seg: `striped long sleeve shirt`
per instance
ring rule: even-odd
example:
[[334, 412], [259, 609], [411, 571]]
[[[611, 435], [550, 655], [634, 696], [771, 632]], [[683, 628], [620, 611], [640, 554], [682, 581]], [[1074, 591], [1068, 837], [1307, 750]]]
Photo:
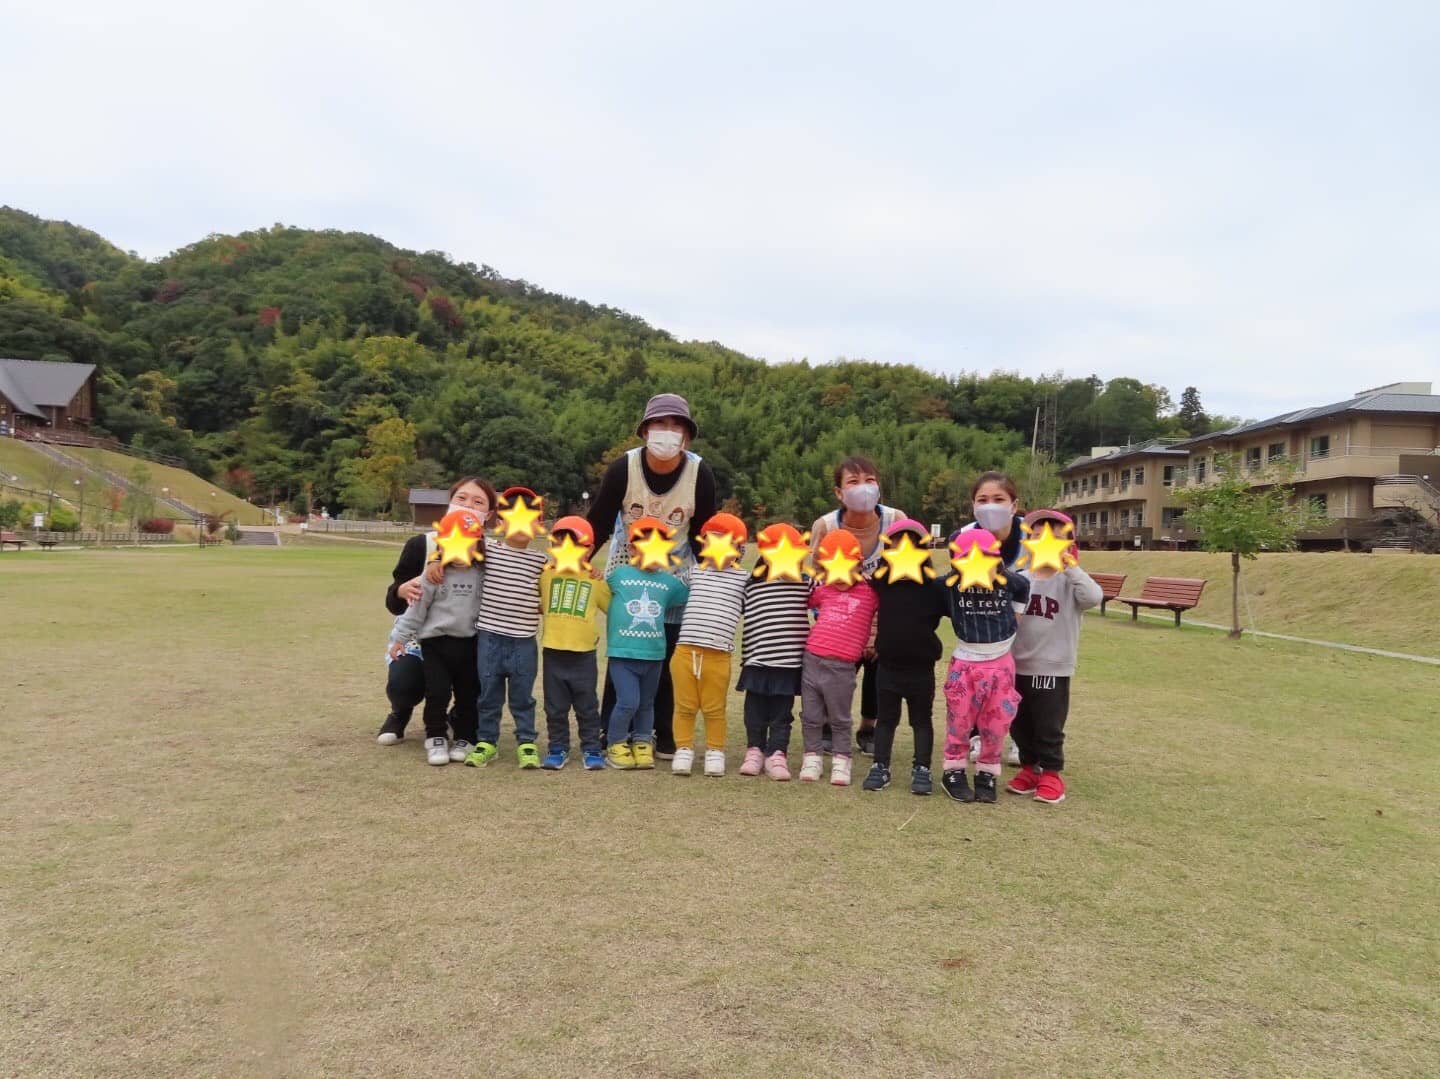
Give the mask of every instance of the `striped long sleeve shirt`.
[[742, 607], [744, 622], [742, 640], [742, 665], [787, 669], [801, 668], [810, 625], [807, 603], [811, 585], [808, 580], [794, 581], [751, 578], [746, 587]]
[[535, 636], [540, 626], [540, 578], [547, 561], [546, 552], [524, 548], [515, 548], [504, 542], [487, 544], [485, 562], [485, 583], [477, 624], [477, 629], [509, 637], [522, 638]]
[[723, 570], [718, 570], [708, 566], [695, 569], [690, 579], [690, 591], [677, 643], [732, 653], [736, 631], [742, 615], [743, 600], [750, 576], [748, 571], [736, 564]]

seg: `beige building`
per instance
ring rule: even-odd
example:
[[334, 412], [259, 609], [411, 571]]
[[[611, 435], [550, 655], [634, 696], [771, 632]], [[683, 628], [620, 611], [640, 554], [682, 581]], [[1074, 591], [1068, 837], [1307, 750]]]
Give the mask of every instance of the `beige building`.
[[1142, 546], [1193, 545], [1195, 536], [1185, 534], [1183, 517], [1173, 493], [1214, 478], [1216, 460], [1231, 457], [1262, 486], [1276, 466], [1289, 476], [1287, 481], [1325, 516], [1321, 526], [1300, 536], [1302, 545], [1314, 549], [1364, 541], [1375, 531], [1378, 511], [1409, 505], [1433, 520], [1440, 519], [1440, 395], [1432, 394], [1430, 383], [1398, 383], [1362, 392], [1345, 401], [1288, 413], [1266, 420], [1178, 442], [1120, 448], [1100, 448], [1062, 469], [1062, 508], [1076, 518], [1082, 541], [1093, 547], [1133, 546], [1138, 535]]

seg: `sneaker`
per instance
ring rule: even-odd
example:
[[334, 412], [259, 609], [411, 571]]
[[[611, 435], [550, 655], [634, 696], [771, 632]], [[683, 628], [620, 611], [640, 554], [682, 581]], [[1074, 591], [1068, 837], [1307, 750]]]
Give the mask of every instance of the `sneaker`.
[[585, 750], [583, 753], [583, 766], [585, 770], [600, 770], [604, 769], [606, 761], [605, 754], [598, 750]]
[[992, 804], [997, 801], [997, 778], [994, 774], [987, 772], [977, 772], [975, 778], [975, 801], [979, 803]]
[[1035, 800], [1047, 804], [1057, 804], [1066, 798], [1066, 787], [1060, 772], [1047, 770], [1040, 775], [1035, 795]]
[[449, 760], [456, 763], [463, 763], [467, 758], [475, 747], [473, 744], [465, 740], [461, 739], [453, 742], [450, 747], [449, 752]]
[[635, 769], [653, 769], [655, 765], [656, 754], [654, 753], [653, 746], [648, 742], [641, 742], [633, 745], [632, 750], [634, 765]]
[[946, 794], [954, 800], [968, 803], [975, 801], [975, 796], [969, 784], [966, 772], [963, 768], [956, 768], [943, 770], [941, 785]]
[[472, 767], [483, 767], [492, 762], [498, 754], [498, 749], [493, 743], [481, 742], [476, 745], [474, 749], [465, 760], [466, 765]]
[[910, 790], [913, 795], [929, 796], [932, 792], [933, 786], [931, 770], [927, 765], [914, 765], [912, 769], [912, 774]]
[[607, 763], [613, 768], [624, 770], [633, 770], [636, 766], [634, 754], [629, 743], [612, 743], [607, 749]]
[[852, 762], [850, 757], [837, 755], [832, 759], [831, 784], [837, 786], [849, 786], [851, 782]]
[[652, 739], [652, 747], [654, 759], [661, 760], [673, 760], [678, 750], [674, 747], [658, 748], [658, 744]]
[[564, 768], [568, 760], [568, 750], [553, 746], [541, 762], [541, 768], [545, 770], [559, 771]]
[[969, 762], [973, 763], [977, 760], [980, 750], [981, 741], [979, 735], [970, 737]]
[[672, 760], [671, 767], [672, 774], [687, 776], [691, 775], [694, 761], [694, 750], [687, 748], [678, 748]]
[[873, 724], [867, 725], [862, 721], [861, 727], [856, 732], [855, 739], [857, 750], [865, 755], [874, 757], [875, 728]]
[[1006, 764], [1019, 767], [1021, 763], [1018, 747], [1013, 740], [1007, 739], [1007, 744], [1003, 756], [1003, 762]]
[[534, 743], [526, 742], [517, 746], [517, 764], [522, 769], [535, 769], [541, 765], [538, 749]]
[[764, 769], [765, 761], [762, 751], [757, 747], [748, 747], [739, 772], [743, 776], [759, 776]]
[[869, 770], [862, 784], [862, 790], [878, 792], [885, 789], [890, 785], [891, 779], [890, 769], [885, 763], [875, 762]]
[[426, 738], [425, 744], [428, 764], [435, 766], [447, 765], [450, 761], [447, 740], [443, 737]]
[[815, 753], [805, 753], [802, 758], [802, 764], [799, 776], [801, 782], [815, 782], [820, 779], [823, 768], [823, 755]]
[[1006, 790], [1012, 794], [1021, 795], [1029, 795], [1035, 793], [1041, 775], [1032, 765], [1023, 765], [1020, 770], [1006, 785]]
[[788, 760], [785, 752], [777, 750], [766, 759], [764, 764], [765, 772], [772, 780], [782, 782], [791, 780], [791, 773], [788, 767]]
[[704, 759], [704, 776], [709, 777], [724, 777], [726, 768], [725, 753], [721, 750], [707, 750]]
[[408, 718], [402, 718], [392, 711], [386, 718], [377, 735], [377, 743], [382, 746], [390, 746], [395, 745], [403, 741]]

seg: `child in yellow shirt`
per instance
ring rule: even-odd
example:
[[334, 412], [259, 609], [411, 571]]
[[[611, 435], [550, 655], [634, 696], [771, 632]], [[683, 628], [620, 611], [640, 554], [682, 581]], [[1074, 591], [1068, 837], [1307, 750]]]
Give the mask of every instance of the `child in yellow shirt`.
[[597, 691], [597, 650], [599, 631], [596, 622], [596, 611], [608, 611], [611, 591], [604, 580], [595, 579], [581, 564], [569, 565], [556, 551], [583, 547], [587, 558], [593, 551], [593, 531], [586, 518], [567, 515], [556, 522], [552, 530], [552, 558], [540, 578], [543, 656], [543, 689], [549, 747], [541, 766], [547, 770], [563, 769], [570, 753], [569, 712], [574, 706], [585, 770], [602, 770], [605, 766]]

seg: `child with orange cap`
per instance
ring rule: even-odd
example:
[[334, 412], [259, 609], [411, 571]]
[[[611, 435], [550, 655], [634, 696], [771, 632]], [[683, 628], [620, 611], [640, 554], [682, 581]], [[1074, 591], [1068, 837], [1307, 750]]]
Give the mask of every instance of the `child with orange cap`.
[[690, 590], [670, 671], [674, 695], [673, 730], [676, 748], [671, 773], [690, 776], [694, 761], [694, 743], [697, 712], [704, 713], [706, 747], [703, 775], [716, 778], [725, 774], [726, 705], [733, 649], [749, 573], [739, 565], [748, 533], [743, 521], [731, 514], [722, 512], [711, 516], [698, 530], [702, 545], [699, 563], [691, 575]]
[[[811, 622], [807, 603], [812, 581], [800, 565], [806, 550], [806, 540], [794, 526], [782, 522], [763, 528], [756, 537], [761, 557], [747, 585], [743, 603], [742, 669], [737, 688], [745, 693], [744, 716], [748, 747], [739, 774], [757, 777], [762, 771], [774, 781], [788, 781], [792, 777], [787, 763], [795, 698], [800, 694], [802, 666]], [[785, 557], [788, 551], [793, 566], [787, 567]]]
[[816, 621], [810, 632], [803, 661], [801, 689], [801, 721], [804, 744], [800, 781], [818, 781], [823, 770], [822, 727], [829, 724], [833, 747], [831, 785], [849, 786], [851, 778], [851, 712], [859, 660], [872, 641], [878, 598], [872, 586], [857, 573], [863, 556], [857, 537], [844, 528], [836, 528], [823, 536], [814, 558], [824, 581], [811, 592], [807, 605], [816, 611]]
[[610, 677], [616, 691], [616, 703], [609, 722], [607, 761], [614, 769], [654, 769], [653, 733], [655, 697], [666, 653], [665, 613], [686, 603], [690, 589], [669, 571], [673, 561], [665, 545], [673, 545], [673, 531], [654, 517], [644, 516], [631, 523], [626, 533], [637, 564], [618, 564], [606, 578], [611, 594], [607, 618], [607, 651]]
[[[597, 679], [598, 611], [607, 611], [611, 592], [605, 581], [593, 579], [583, 560], [593, 553], [593, 529], [584, 517], [568, 516], [558, 519], [551, 530], [551, 553], [555, 565], [547, 565], [541, 576], [543, 691], [549, 746], [540, 767], [557, 772], [567, 764], [570, 748], [569, 712], [574, 706], [584, 766], [588, 770], [604, 769]], [[575, 561], [562, 560], [568, 552]]]

